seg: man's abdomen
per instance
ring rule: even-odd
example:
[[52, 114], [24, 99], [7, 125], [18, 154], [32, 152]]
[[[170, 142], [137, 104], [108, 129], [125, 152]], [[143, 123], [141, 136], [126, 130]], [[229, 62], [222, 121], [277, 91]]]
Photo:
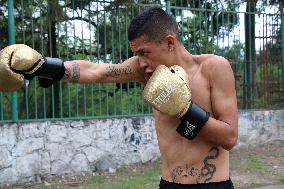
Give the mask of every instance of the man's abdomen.
[[214, 182], [227, 180], [229, 177], [229, 152], [220, 147], [216, 147], [202, 141], [198, 137], [191, 141], [175, 133], [165, 136], [161, 136], [166, 133], [159, 133], [159, 130], [157, 130], [158, 139], [159, 143], [162, 161], [162, 177], [163, 179], [171, 182], [189, 184]]

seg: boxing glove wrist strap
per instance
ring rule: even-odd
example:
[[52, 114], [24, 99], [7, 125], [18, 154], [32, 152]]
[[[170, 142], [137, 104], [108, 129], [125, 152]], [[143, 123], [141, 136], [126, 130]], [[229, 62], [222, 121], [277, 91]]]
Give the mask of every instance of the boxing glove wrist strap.
[[26, 80], [32, 80], [35, 76], [39, 76], [37, 77], [42, 78], [50, 80], [61, 80], [63, 77], [65, 73], [65, 69], [64, 65], [63, 60], [62, 60], [58, 58], [54, 58], [46, 57], [43, 64], [35, 71], [31, 73], [30, 72], [39, 64], [41, 60], [39, 59], [30, 70], [25, 70], [23, 74]]
[[38, 76], [41, 78], [44, 78], [52, 80], [61, 80], [63, 77], [65, 73], [65, 68], [62, 60], [58, 58], [54, 58], [46, 57], [45, 62], [43, 65], [43, 68], [41, 72]]
[[197, 135], [208, 120], [210, 115], [209, 112], [207, 112], [205, 111], [196, 104], [192, 102], [191, 102], [190, 106], [186, 114], [181, 117], [181, 122], [177, 128], [176, 131], [183, 136], [190, 140], [193, 140]]

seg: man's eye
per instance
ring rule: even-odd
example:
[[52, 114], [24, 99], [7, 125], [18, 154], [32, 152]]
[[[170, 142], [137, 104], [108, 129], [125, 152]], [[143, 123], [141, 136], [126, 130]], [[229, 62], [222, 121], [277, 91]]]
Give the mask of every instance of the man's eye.
[[136, 55], [140, 56], [144, 56], [145, 52], [143, 51], [141, 51], [136, 53], [138, 54]]
[[141, 56], [146, 56], [150, 53], [148, 52], [146, 52], [142, 50], [136, 53], [138, 54], [136, 55]]

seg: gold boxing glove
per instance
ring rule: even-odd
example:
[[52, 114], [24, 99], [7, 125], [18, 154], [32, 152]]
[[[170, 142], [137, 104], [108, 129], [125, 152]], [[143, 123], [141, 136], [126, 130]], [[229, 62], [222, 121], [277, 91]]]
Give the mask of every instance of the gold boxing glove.
[[[13, 91], [19, 89], [24, 83], [24, 79], [32, 80], [36, 76], [40, 76], [40, 84], [45, 87], [49, 87], [55, 79], [59, 80], [63, 77], [65, 70], [62, 60], [55, 58], [45, 58], [40, 54], [36, 51], [28, 46], [23, 44], [15, 44], [5, 48], [0, 51], [0, 91]], [[45, 84], [46, 81], [48, 81], [48, 85]]]
[[0, 91], [13, 91], [19, 89], [24, 83], [24, 77], [22, 73], [19, 71], [23, 70], [27, 70], [29, 69], [33, 66], [34, 62], [35, 61], [30, 61], [39, 57], [32, 51], [29, 50], [26, 45], [20, 44], [14, 44], [16, 45], [12, 45], [5, 48], [0, 51]]
[[173, 66], [169, 68], [163, 65], [159, 65], [156, 69], [144, 88], [144, 99], [149, 103], [156, 109], [164, 113], [169, 115], [178, 117], [181, 121], [179, 125], [176, 130], [180, 134], [190, 140], [194, 139], [208, 120], [210, 114], [191, 101], [191, 92], [189, 87], [187, 83], [187, 75], [184, 69], [177, 65]]
[[176, 116], [180, 118], [185, 114], [190, 104], [191, 100], [191, 92], [187, 82], [186, 74], [182, 67], [176, 65], [169, 68], [164, 65], [158, 66], [153, 74], [147, 83], [144, 89], [144, 99], [152, 105], [156, 109], [160, 111], [169, 115]]

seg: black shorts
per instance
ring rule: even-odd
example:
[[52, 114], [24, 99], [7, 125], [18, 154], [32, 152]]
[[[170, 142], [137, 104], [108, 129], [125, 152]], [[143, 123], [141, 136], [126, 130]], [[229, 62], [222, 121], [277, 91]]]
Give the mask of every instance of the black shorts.
[[217, 182], [206, 183], [194, 184], [180, 184], [166, 181], [166, 180], [161, 179], [159, 187], [161, 188], [159, 189], [234, 189], [233, 184], [231, 180], [231, 179], [225, 181]]

